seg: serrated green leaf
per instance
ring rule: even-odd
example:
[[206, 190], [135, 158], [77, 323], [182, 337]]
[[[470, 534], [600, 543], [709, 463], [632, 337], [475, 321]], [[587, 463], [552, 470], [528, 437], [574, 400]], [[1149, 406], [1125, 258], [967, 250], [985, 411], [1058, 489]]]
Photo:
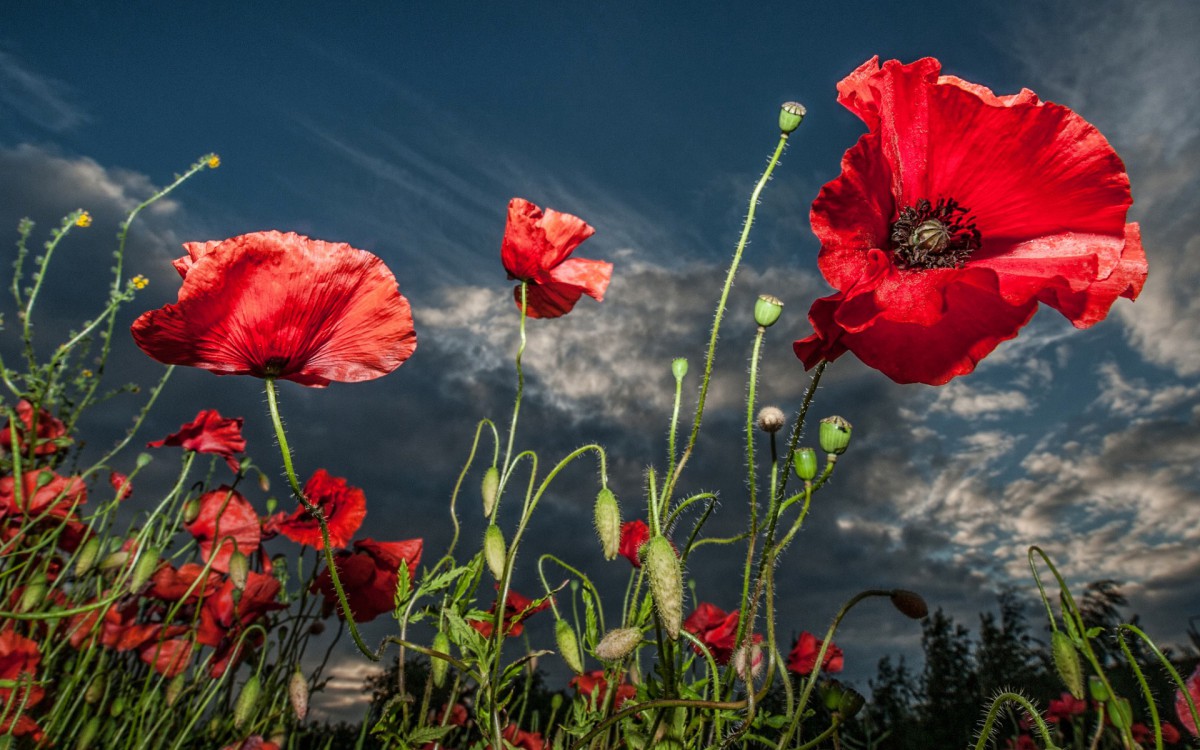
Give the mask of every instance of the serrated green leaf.
[[585, 609], [585, 628], [584, 639], [590, 649], [594, 648], [600, 638], [595, 605], [592, 597], [588, 589], [585, 587], [582, 591], [582, 597]]
[[413, 747], [419, 747], [427, 743], [439, 740], [455, 728], [454, 724], [445, 726], [436, 726], [416, 728], [408, 735], [407, 740]]
[[411, 575], [407, 564], [402, 563], [397, 570], [397, 582], [396, 589], [394, 593], [394, 607], [398, 619], [401, 612], [407, 605], [411, 591]]
[[1090, 628], [1086, 632], [1086, 637], [1089, 639], [1093, 639], [1100, 635], [1103, 631], [1103, 627], [1098, 626]]

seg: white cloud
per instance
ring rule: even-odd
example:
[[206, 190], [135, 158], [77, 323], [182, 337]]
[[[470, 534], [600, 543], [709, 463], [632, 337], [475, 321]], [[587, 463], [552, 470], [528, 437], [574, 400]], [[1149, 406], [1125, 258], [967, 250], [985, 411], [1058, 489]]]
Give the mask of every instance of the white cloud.
[[995, 418], [1002, 414], [1011, 412], [1028, 413], [1032, 408], [1026, 393], [1018, 390], [997, 390], [982, 386], [975, 386], [963, 379], [953, 381], [937, 391], [937, 395], [929, 409], [930, 413], [948, 413], [965, 419], [984, 419]]
[[0, 50], [0, 110], [7, 110], [36, 125], [56, 133], [68, 130], [85, 122], [89, 119], [86, 113], [76, 104], [70, 101], [72, 94], [69, 87], [64, 83], [39, 74], [25, 67], [18, 59]]

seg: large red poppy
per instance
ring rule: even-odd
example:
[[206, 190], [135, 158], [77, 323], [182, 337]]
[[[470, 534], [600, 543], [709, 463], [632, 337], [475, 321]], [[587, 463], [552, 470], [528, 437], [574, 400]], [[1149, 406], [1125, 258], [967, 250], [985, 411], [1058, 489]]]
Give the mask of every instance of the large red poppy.
[[330, 243], [293, 234], [266, 230], [220, 241], [184, 244], [189, 256], [175, 263], [184, 280], [176, 303], [144, 314], [133, 323], [132, 334], [139, 347], [159, 362], [200, 367], [221, 374], [246, 374], [292, 381], [321, 388], [333, 381], [354, 382], [377, 378], [398, 368], [417, 347], [409, 303], [399, 292], [394, 275], [377, 256], [342, 243]]
[[[683, 623], [683, 628], [699, 638], [709, 650], [717, 664], [724, 665], [728, 663], [737, 647], [736, 636], [739, 619], [739, 610], [727, 613], [718, 607], [704, 601]], [[755, 633], [752, 637], [752, 643], [760, 643], [762, 639], [761, 635]]]
[[[505, 637], [521, 636], [523, 629], [523, 622], [532, 615], [551, 607], [549, 596], [537, 602], [515, 591], [510, 590], [505, 599], [505, 605], [502, 619]], [[490, 638], [494, 631], [494, 616], [496, 608], [496, 602], [488, 611], [486, 619], [468, 619], [468, 623], [486, 638]]]
[[[534, 318], [555, 318], [570, 312], [584, 293], [601, 302], [612, 275], [612, 263], [603, 261], [569, 257], [577, 246], [593, 234], [595, 230], [580, 218], [548, 209], [544, 210], [524, 199], [514, 198], [509, 202], [507, 223], [501, 249], [502, 262], [510, 278], [527, 281], [526, 304], [527, 316]], [[513, 291], [518, 308], [521, 303], [520, 287]]]
[[[574, 676], [569, 682], [569, 686], [574, 687], [579, 695], [594, 697], [596, 707], [602, 706], [607, 695], [608, 687], [608, 681], [604, 670], [597, 670]], [[626, 701], [637, 696], [637, 688], [625, 681], [625, 673], [621, 673], [620, 682], [616, 687], [613, 710], [619, 710]]]
[[221, 455], [233, 472], [237, 473], [240, 469], [238, 460], [234, 458], [234, 454], [245, 450], [246, 442], [242, 434], [243, 417], [223, 418], [217, 410], [201, 410], [192, 421], [181, 426], [179, 430], [160, 440], [149, 442], [146, 447], [178, 446], [188, 451]]
[[[399, 567], [406, 564], [410, 577], [415, 576], [423, 547], [423, 540], [415, 539], [397, 542], [377, 542], [369, 538], [354, 541], [353, 552], [343, 551], [336, 554], [335, 559], [340, 579], [355, 620], [360, 623], [367, 622], [382, 614], [393, 610]], [[321, 591], [330, 607], [337, 605], [337, 596], [328, 570], [323, 570], [314, 581], [313, 589]]]
[[[318, 469], [305, 486], [304, 493], [310, 503], [319, 507], [325, 516], [332, 548], [345, 548], [361, 526], [366, 513], [365, 495], [361, 489], [350, 486], [344, 478], [332, 477], [325, 469]], [[291, 516], [280, 513], [268, 520], [265, 530], [269, 532], [277, 531], [297, 543], [323, 550], [323, 541], [317, 520], [301, 505]]]
[[1030, 90], [1000, 98], [984, 87], [940, 74], [940, 62], [929, 57], [908, 65], [873, 58], [839, 83], [839, 101], [863, 120], [870, 130], [842, 157], [842, 175], [823, 187], [812, 207], [811, 222], [822, 247], [817, 261], [826, 280], [839, 291], [813, 303], [808, 316], [816, 332], [793, 346], [807, 369], [849, 351], [896, 381], [941, 384], [969, 372], [1002, 341], [1015, 337], [1042, 302], [1058, 310], [1080, 329], [1102, 320], [1117, 297], [1136, 298], [1148, 271], [1137, 225], [1124, 222], [1132, 200], [1124, 165], [1100, 132], [1066, 107], [1040, 101]]
[[184, 527], [197, 540], [202, 557], [206, 562], [212, 557], [212, 569], [228, 573], [230, 560], [235, 550], [248, 557], [252, 556], [261, 545], [262, 533], [259, 518], [248, 501], [238, 491], [226, 486], [206, 493], [199, 498], [199, 515]]

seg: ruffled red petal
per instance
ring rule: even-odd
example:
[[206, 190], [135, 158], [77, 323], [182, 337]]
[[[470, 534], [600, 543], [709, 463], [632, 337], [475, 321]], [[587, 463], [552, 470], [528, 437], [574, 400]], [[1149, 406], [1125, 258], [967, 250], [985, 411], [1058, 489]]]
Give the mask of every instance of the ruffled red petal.
[[229, 487], [223, 487], [206, 493], [199, 498], [199, 512], [195, 519], [184, 528], [197, 539], [202, 558], [207, 562], [212, 557], [212, 569], [222, 572], [228, 572], [230, 559], [235, 550], [248, 557], [254, 554], [261, 543], [261, 529], [259, 520], [251, 505], [241, 494]]
[[[323, 469], [317, 469], [304, 488], [305, 495], [309, 502], [319, 507], [325, 514], [330, 541], [333, 548], [345, 548], [361, 526], [366, 513], [365, 495], [361, 489], [350, 486], [344, 478], [333, 477]], [[324, 548], [319, 524], [302, 505], [291, 516], [272, 521], [272, 526], [285, 536], [300, 544], [311, 546], [319, 550]]]
[[342, 243], [330, 243], [272, 231], [234, 237], [213, 246], [207, 243], [185, 272], [178, 302], [140, 316], [131, 328], [135, 341], [148, 355], [164, 363], [196, 366], [221, 374], [244, 374], [288, 380], [320, 388], [333, 381], [354, 382], [377, 378], [399, 367], [417, 347], [409, 303], [397, 290], [395, 278], [378, 257]]

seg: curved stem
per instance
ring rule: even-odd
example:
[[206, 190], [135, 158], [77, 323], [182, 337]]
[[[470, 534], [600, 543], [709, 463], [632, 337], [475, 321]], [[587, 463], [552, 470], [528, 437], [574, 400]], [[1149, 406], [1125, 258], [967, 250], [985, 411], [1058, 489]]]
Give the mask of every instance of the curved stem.
[[1037, 728], [1042, 737], [1046, 750], [1058, 750], [1053, 741], [1049, 728], [1039, 713], [1026, 697], [1014, 692], [1005, 692], [996, 696], [992, 703], [987, 715], [979, 732], [979, 736], [975, 746], [975, 750], [984, 750], [990, 738], [992, 728], [997, 720], [1001, 708], [1008, 703], [1016, 703], [1024, 708], [1028, 717], [1037, 724]]

